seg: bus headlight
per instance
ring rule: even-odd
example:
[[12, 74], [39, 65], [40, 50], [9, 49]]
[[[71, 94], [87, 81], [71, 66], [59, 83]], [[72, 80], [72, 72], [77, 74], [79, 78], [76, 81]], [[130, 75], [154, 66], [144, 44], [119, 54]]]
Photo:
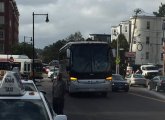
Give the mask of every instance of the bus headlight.
[[77, 78], [73, 77], [70, 77], [70, 80], [73, 81], [77, 81]]
[[112, 78], [113, 77], [107, 77], [106, 80], [110, 80], [111, 82]]

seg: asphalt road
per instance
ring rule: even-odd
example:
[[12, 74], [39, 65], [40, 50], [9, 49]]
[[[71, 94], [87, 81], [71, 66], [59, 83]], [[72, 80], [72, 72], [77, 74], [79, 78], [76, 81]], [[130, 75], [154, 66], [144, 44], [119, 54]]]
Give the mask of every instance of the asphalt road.
[[[106, 98], [98, 94], [75, 94], [77, 95], [71, 97], [67, 94], [66, 93], [65, 100], [65, 104], [64, 113], [68, 116], [68, 120], [164, 120], [165, 118], [165, 92], [162, 92], [164, 91], [158, 93], [154, 91], [150, 91], [143, 87], [139, 86], [131, 87], [131, 88], [129, 92], [110, 92]], [[39, 89], [41, 89], [47, 92], [46, 96], [51, 105], [52, 102], [51, 95], [52, 82], [48, 79], [43, 79], [45, 80], [41, 80], [41, 82], [36, 84], [40, 84]]]

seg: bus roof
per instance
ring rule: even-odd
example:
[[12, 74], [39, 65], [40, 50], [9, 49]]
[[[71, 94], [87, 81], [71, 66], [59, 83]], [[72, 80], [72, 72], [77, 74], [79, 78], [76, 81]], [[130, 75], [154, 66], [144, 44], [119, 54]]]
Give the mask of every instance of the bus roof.
[[69, 46], [73, 45], [74, 44], [109, 44], [107, 42], [101, 41], [76, 41], [74, 42], [69, 42], [60, 49], [61, 50], [66, 47]]
[[25, 55], [10, 55], [4, 54], [0, 54], [0, 58], [8, 58], [13, 57], [15, 59], [29, 59], [29, 57]]

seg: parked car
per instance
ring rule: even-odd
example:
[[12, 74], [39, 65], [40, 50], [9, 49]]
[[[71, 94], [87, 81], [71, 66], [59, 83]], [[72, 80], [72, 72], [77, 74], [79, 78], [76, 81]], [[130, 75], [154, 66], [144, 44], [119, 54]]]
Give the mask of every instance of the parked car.
[[143, 85], [145, 88], [147, 85], [147, 79], [141, 74], [131, 74], [125, 77], [126, 78], [128, 83], [129, 83], [130, 86], [135, 85]]
[[124, 90], [126, 92], [130, 91], [129, 90], [129, 84], [128, 83], [121, 75], [117, 74], [112, 74], [112, 91]]
[[150, 80], [149, 79], [148, 86], [149, 91], [150, 90], [155, 89], [157, 92], [161, 90], [165, 90], [165, 76], [155, 76], [155, 77]]

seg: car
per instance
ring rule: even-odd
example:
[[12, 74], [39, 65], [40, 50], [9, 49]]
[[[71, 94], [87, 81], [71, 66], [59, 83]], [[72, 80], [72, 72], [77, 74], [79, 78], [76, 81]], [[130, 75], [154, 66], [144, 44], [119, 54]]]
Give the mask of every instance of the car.
[[130, 86], [137, 85], [141, 85], [145, 87], [147, 86], [147, 79], [141, 74], [131, 74], [125, 77], [125, 78], [129, 84]]
[[163, 90], [165, 91], [165, 76], [160, 76], [162, 75], [158, 76], [153, 77], [155, 78], [150, 79], [148, 83], [148, 87], [146, 87], [150, 90], [155, 89], [158, 93], [158, 91]]
[[53, 73], [60, 70], [58, 69], [60, 68], [55, 67], [51, 67], [48, 72], [48, 78], [50, 78]]
[[59, 70], [54, 71], [51, 75], [50, 78], [52, 82], [55, 80], [57, 80], [57, 77], [59, 73]]
[[19, 77], [18, 73], [11, 71], [6, 71], [1, 83], [0, 84], [0, 107], [1, 105], [0, 114], [0, 118], [3, 120], [46, 120], [67, 120], [67, 116], [65, 115], [57, 115], [53, 110], [46, 98], [42, 92], [30, 91], [26, 91], [22, 82], [19, 78]]
[[24, 80], [21, 79], [21, 80], [26, 91], [36, 91], [37, 93], [38, 89], [34, 82], [32, 81], [34, 80], [28, 80], [24, 79], [26, 80], [22, 79]]
[[119, 74], [112, 74], [112, 91], [125, 90], [123, 91], [128, 92], [129, 90], [129, 85], [127, 81]]

